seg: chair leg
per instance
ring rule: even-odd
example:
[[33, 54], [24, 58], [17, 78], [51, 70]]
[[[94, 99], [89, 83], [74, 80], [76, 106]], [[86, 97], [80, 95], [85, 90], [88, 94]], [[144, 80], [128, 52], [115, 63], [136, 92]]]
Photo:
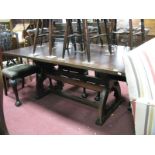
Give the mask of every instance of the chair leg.
[[24, 88], [25, 80], [25, 78], [22, 78], [22, 88]]
[[15, 105], [18, 106], [20, 106], [22, 104], [20, 100], [19, 99], [17, 87], [17, 81], [15, 80], [10, 80], [10, 83], [13, 89], [16, 99]]
[[7, 96], [7, 87], [6, 78], [7, 77], [3, 76], [3, 80], [4, 88], [5, 95]]

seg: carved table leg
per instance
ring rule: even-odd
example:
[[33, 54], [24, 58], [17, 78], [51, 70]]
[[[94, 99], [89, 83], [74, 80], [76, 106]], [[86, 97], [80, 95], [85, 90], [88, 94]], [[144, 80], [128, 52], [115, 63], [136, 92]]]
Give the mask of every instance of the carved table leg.
[[107, 115], [106, 114], [106, 104], [109, 93], [109, 89], [105, 88], [104, 89], [101, 93], [100, 104], [99, 103], [98, 119], [96, 121], [97, 126], [98, 125], [102, 125], [104, 120], [103, 121], [103, 116]]
[[118, 81], [115, 81], [113, 85], [114, 95], [116, 98], [116, 100], [119, 100], [121, 97], [121, 89]]
[[[116, 81], [110, 80], [101, 93], [100, 98], [98, 110], [98, 119], [96, 120], [96, 124], [98, 125], [102, 125], [105, 121], [112, 113], [117, 107], [118, 107], [122, 100], [121, 93], [120, 85], [119, 85], [118, 81]], [[116, 98], [114, 103], [109, 107], [107, 105], [107, 101], [108, 97], [111, 92], [114, 92], [115, 99]]]
[[[54, 66], [53, 64], [38, 62], [39, 61], [35, 61], [36, 66], [40, 69], [39, 70], [36, 75], [36, 99], [39, 99], [44, 96], [50, 93], [52, 88], [53, 88], [52, 81], [53, 80], [49, 77], [47, 77], [47, 74], [52, 74], [55, 70], [54, 71]], [[46, 78], [49, 78], [49, 86], [45, 89], [44, 83], [43, 83]]]
[[45, 81], [45, 75], [41, 73], [37, 73], [36, 78], [36, 99], [38, 99], [44, 96], [45, 94], [45, 90], [43, 84], [44, 79]]

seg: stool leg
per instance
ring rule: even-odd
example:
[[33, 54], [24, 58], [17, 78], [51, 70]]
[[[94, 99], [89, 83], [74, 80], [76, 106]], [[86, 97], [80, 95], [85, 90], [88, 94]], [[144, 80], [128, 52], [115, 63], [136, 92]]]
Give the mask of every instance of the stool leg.
[[[41, 34], [43, 34], [43, 27], [44, 23], [43, 22], [43, 18], [41, 21]], [[41, 37], [40, 44], [41, 46], [43, 42], [43, 37]]]
[[81, 51], [85, 50], [83, 48], [83, 44], [82, 39], [83, 41], [82, 34], [81, 21], [79, 18], [77, 21], [77, 29], [79, 33], [81, 36], [80, 35], [79, 39], [81, 50]]
[[[100, 22], [98, 18], [97, 20], [97, 24], [99, 36], [101, 33]], [[103, 43], [102, 36], [98, 37], [100, 38], [100, 42], [103, 47]]]
[[66, 47], [68, 55], [70, 55], [69, 50], [69, 39], [67, 39]]
[[87, 61], [90, 62], [91, 62], [90, 51], [90, 42], [88, 28], [88, 24], [86, 19], [83, 19], [83, 29], [84, 33], [83, 31], [84, 35], [84, 45], [87, 56]]
[[146, 42], [145, 41], [145, 32], [144, 19], [141, 19], [141, 33], [142, 37], [141, 35], [142, 39], [142, 43]]
[[53, 21], [51, 18], [49, 21], [49, 55], [53, 55], [52, 47], [53, 48], [54, 47], [54, 43], [53, 30]]
[[62, 58], [66, 57], [65, 56], [65, 51], [67, 46], [68, 40], [67, 35], [68, 37], [69, 32], [69, 28], [67, 27], [69, 27], [68, 20], [66, 22], [65, 30], [64, 37], [63, 50]]
[[[71, 19], [68, 20], [69, 24], [69, 30], [70, 34], [73, 34], [72, 21]], [[76, 44], [75, 37], [73, 35], [71, 38], [71, 41], [74, 47], [75, 52], [77, 48], [76, 49]]]
[[37, 39], [39, 32], [39, 18], [37, 21], [37, 27], [34, 39], [33, 54], [34, 54], [36, 49]]
[[110, 45], [111, 41], [110, 37], [109, 34], [110, 36], [109, 28], [107, 24], [108, 20], [107, 22], [107, 19], [104, 19], [104, 22], [106, 34], [108, 46], [109, 51], [110, 55], [112, 52], [111, 43]]
[[17, 81], [15, 80], [10, 80], [10, 83], [13, 89], [16, 99], [15, 105], [18, 106], [20, 106], [22, 104], [20, 100], [19, 99], [17, 87]]
[[[112, 32], [116, 32], [117, 30], [117, 19], [116, 19], [112, 20], [112, 21], [114, 25], [113, 29], [112, 27]], [[115, 33], [113, 33], [112, 36], [112, 44], [117, 45], [117, 37]]]
[[129, 45], [131, 51], [133, 48], [133, 28], [132, 19], [129, 19]]

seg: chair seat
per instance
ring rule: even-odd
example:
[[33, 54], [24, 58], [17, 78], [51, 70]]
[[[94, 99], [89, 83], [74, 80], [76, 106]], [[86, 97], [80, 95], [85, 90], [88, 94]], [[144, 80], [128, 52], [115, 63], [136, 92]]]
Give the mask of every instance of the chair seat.
[[36, 73], [36, 68], [37, 70], [36, 66], [27, 64], [19, 64], [6, 68], [3, 69], [2, 72], [5, 76], [12, 79], [21, 78], [27, 76], [31, 74]]

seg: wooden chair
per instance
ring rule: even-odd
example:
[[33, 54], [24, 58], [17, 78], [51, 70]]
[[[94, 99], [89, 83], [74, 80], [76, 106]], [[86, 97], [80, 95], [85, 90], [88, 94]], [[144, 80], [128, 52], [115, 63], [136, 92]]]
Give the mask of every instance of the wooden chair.
[[[9, 58], [7, 56], [7, 59], [3, 57], [4, 60], [11, 61], [9, 60], [13, 59], [13, 60], [10, 67], [9, 64], [4, 67], [3, 63], [1, 63], [3, 79], [5, 95], [7, 95], [7, 79], [9, 80], [10, 86], [12, 86], [14, 94], [15, 94], [16, 100], [15, 104], [16, 106], [20, 106], [22, 103], [19, 98], [18, 94], [17, 83], [18, 79], [22, 79], [22, 87], [24, 87], [24, 79], [25, 77], [33, 74], [37, 72], [38, 70], [36, 66], [35, 65], [25, 64], [22, 63], [22, 59], [19, 60], [21, 60], [19, 64], [18, 63], [18, 62], [16, 63], [13, 58]], [[13, 45], [12, 44], [12, 38], [13, 38], [15, 33], [11, 32], [2, 32], [0, 35], [1, 37], [0, 52], [6, 52], [4, 51], [12, 49]], [[17, 48], [18, 46], [18, 37], [17, 35], [15, 36], [17, 43]], [[8, 42], [7, 43], [7, 44], [4, 43]]]
[[82, 52], [84, 48], [83, 45], [84, 40], [83, 39], [83, 34], [82, 30], [83, 32], [81, 25], [81, 20], [79, 19], [77, 19], [77, 23], [73, 26], [72, 19], [67, 19], [66, 22], [64, 37], [64, 46], [63, 51], [67, 50], [69, 55], [69, 43], [71, 40], [71, 44], [72, 43], [74, 47], [75, 53], [76, 55], [77, 45], [75, 44], [79, 43], [80, 45], [80, 49]]
[[[116, 40], [118, 44], [125, 46], [128, 46], [130, 50], [136, 47], [145, 42], [146, 38], [145, 40], [145, 37], [148, 32], [148, 29], [146, 28], [145, 27], [144, 19], [142, 19], [136, 21], [136, 22], [132, 19], [128, 19], [130, 20], [127, 20], [123, 22], [123, 20], [119, 22], [118, 23], [117, 28], [111, 32], [116, 35], [117, 40]], [[137, 22], [137, 21], [139, 22], [139, 26]], [[124, 24], [125, 22], [125, 26]]]
[[[75, 37], [78, 37], [80, 41], [81, 50], [84, 50], [87, 54], [87, 59], [89, 63], [90, 61], [90, 40], [89, 36], [87, 20], [85, 19], [82, 20], [82, 27], [81, 25], [81, 21], [79, 18], [77, 21], [77, 28], [78, 32], [76, 34], [73, 30], [72, 24], [72, 20], [71, 19], [67, 19], [66, 22], [65, 30], [64, 35], [64, 40], [63, 49], [62, 58], [66, 57], [65, 56], [66, 50], [68, 51], [68, 47], [70, 39], [71, 39], [71, 41], [74, 46], [74, 50], [76, 51], [77, 47], [76, 49], [76, 44]], [[75, 53], [76, 55], [76, 52]]]

